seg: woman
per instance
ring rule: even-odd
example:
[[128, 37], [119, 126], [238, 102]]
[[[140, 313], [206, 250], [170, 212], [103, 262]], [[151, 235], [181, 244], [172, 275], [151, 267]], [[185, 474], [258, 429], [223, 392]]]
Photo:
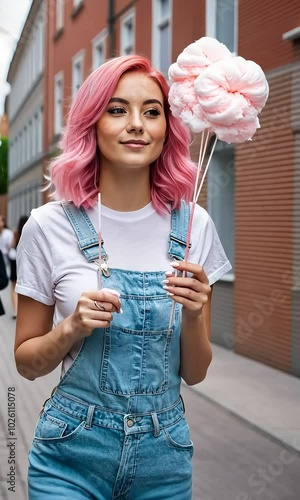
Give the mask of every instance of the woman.
[[[8, 283], [8, 279], [6, 271], [6, 268], [2, 252], [0, 249], [0, 290], [4, 289], [6, 287]], [[5, 314], [5, 311], [2, 303], [1, 296], [0, 298], [0, 316]]]
[[13, 312], [13, 319], [16, 319], [17, 311], [17, 294], [15, 290], [17, 278], [16, 254], [16, 249], [22, 233], [23, 228], [28, 219], [28, 216], [24, 215], [19, 218], [18, 226], [13, 233], [13, 237], [8, 254], [9, 259], [10, 263], [10, 270], [11, 292], [11, 297]]
[[11, 244], [13, 237], [13, 232], [8, 228], [6, 224], [6, 220], [4, 216], [0, 214], [0, 249], [3, 255], [4, 260], [8, 270], [9, 263], [8, 254]]
[[[211, 350], [209, 342], [211, 287], [230, 267], [210, 218], [199, 206], [194, 220], [189, 262], [183, 262], [190, 206], [180, 201], [191, 197], [196, 168], [189, 158], [189, 133], [170, 113], [168, 103], [168, 86], [162, 75], [153, 69], [147, 59], [137, 56], [125, 56], [109, 61], [93, 72], [83, 84], [71, 109], [62, 143], [62, 154], [52, 163], [51, 178], [56, 188], [56, 196], [74, 203], [52, 202], [33, 211], [18, 246], [18, 290], [19, 298], [15, 350], [16, 363], [20, 373], [31, 380], [49, 373], [62, 362], [62, 379], [40, 414], [29, 456], [29, 500], [67, 498], [104, 500], [111, 499], [191, 499], [192, 470], [191, 459], [193, 449], [180, 395], [181, 376], [191, 386], [203, 380], [211, 360]], [[102, 198], [102, 289], [97, 289], [98, 250], [97, 243], [98, 220], [97, 194], [100, 190]], [[176, 305], [173, 325], [168, 325], [173, 301]], [[188, 271], [188, 277], [181, 277], [182, 271]]]

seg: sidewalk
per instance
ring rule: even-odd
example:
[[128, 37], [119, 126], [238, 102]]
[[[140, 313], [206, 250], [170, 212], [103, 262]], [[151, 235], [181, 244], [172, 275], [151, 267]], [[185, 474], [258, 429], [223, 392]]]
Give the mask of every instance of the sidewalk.
[[17, 372], [15, 365], [13, 352], [14, 348], [15, 322], [12, 318], [12, 313], [10, 301], [10, 285], [0, 293], [7, 314], [0, 316], [0, 443], [0, 500], [8, 500], [14, 498], [18, 500], [27, 500], [27, 456], [37, 418], [43, 403], [59, 380], [59, 368], [48, 375], [31, 382], [21, 377]]
[[213, 345], [213, 360], [205, 380], [192, 388], [208, 399], [225, 408], [275, 439], [300, 452], [300, 379], [232, 352], [217, 345]]

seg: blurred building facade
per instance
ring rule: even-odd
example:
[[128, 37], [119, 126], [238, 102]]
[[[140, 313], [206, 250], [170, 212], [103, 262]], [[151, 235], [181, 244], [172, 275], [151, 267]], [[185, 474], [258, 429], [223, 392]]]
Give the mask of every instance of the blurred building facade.
[[0, 116], [0, 136], [3, 137], [8, 137], [8, 130], [9, 132], [8, 123], [8, 118], [6, 114]]
[[[226, 44], [231, 51], [262, 66], [270, 85], [270, 98], [260, 118], [261, 127], [250, 142], [236, 146], [218, 142], [200, 200], [213, 217], [225, 249], [233, 265], [233, 270], [214, 286], [211, 340], [244, 355], [296, 375], [300, 376], [300, 206], [298, 199], [300, 182], [299, 164], [300, 160], [300, 5], [298, 0], [271, 0], [246, 2], [242, 0], [133, 0], [48, 0], [45, 21], [45, 58], [44, 115], [48, 118], [44, 122], [44, 165], [45, 173], [49, 157], [57, 153], [59, 141], [69, 107], [81, 84], [90, 72], [112, 56], [133, 53], [139, 53], [151, 59], [154, 66], [167, 75], [168, 68], [185, 46], [205, 35], [215, 37]], [[198, 161], [199, 139], [197, 135], [191, 147], [193, 159]]]
[[43, 183], [43, 128], [44, 106], [44, 29], [45, 5], [43, 0], [34, 0], [24, 26], [12, 60], [10, 66], [7, 79], [11, 86], [11, 90], [8, 100], [8, 111], [10, 130], [9, 161], [8, 223], [11, 227], [15, 227], [21, 215], [29, 214], [31, 209], [42, 204], [41, 188]]

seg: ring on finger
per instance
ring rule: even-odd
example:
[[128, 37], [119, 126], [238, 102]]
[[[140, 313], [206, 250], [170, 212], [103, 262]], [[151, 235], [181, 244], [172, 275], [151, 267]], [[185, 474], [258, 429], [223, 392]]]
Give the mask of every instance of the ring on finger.
[[96, 301], [95, 299], [93, 302], [95, 307], [99, 310], [104, 311], [106, 311], [104, 304]]

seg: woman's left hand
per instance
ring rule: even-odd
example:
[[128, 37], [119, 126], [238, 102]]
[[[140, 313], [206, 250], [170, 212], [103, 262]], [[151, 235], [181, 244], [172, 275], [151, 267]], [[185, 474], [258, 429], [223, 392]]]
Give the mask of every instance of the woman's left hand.
[[185, 314], [187, 314], [192, 317], [196, 317], [202, 314], [203, 307], [208, 301], [211, 290], [206, 274], [201, 266], [193, 263], [180, 261], [180, 262], [171, 263], [174, 268], [179, 271], [185, 271], [192, 274], [192, 277], [184, 277], [171, 275], [166, 272], [166, 278], [164, 281], [164, 287], [171, 299], [183, 305]]

